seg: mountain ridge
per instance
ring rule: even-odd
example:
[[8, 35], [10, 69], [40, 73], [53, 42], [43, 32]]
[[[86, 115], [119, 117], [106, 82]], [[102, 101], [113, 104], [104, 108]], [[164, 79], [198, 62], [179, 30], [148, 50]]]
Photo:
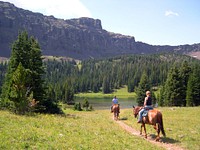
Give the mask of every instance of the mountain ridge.
[[58, 19], [52, 16], [46, 16], [40, 13], [36, 13], [16, 7], [12, 4], [7, 2], [0, 2], [0, 56], [5, 57], [9, 57], [11, 52], [11, 45], [13, 41], [17, 39], [17, 36], [20, 31], [26, 30], [29, 34], [34, 36], [38, 40], [42, 50], [43, 55], [60, 56], [65, 56], [77, 59], [100, 58], [108, 57], [127, 54], [148, 54], [166, 52], [174, 52], [182, 54], [188, 54], [192, 52], [196, 52], [200, 51], [200, 44], [172, 46], [166, 45], [162, 46], [158, 45], [152, 45], [141, 42], [136, 42], [134, 36], [123, 35], [118, 33], [109, 32], [102, 28], [101, 19], [86, 18], [86, 17], [65, 20], [63, 19]]

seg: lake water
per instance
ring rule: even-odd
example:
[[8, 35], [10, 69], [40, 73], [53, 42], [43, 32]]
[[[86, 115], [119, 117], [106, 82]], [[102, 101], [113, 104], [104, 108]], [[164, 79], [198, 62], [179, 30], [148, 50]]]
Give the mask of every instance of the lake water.
[[[102, 109], [110, 109], [110, 108], [112, 104], [112, 98], [86, 98], [92, 106], [95, 109], [93, 110]], [[131, 108], [132, 108], [133, 105], [137, 105], [137, 103], [135, 99], [131, 98], [118, 98], [120, 106], [120, 109]], [[76, 97], [75, 102], [80, 102], [82, 105], [84, 101], [84, 98], [77, 98]]]

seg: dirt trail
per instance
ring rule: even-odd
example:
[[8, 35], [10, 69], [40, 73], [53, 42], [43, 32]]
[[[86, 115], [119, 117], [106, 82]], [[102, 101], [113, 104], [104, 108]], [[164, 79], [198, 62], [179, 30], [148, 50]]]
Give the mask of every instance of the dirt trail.
[[140, 135], [139, 132], [140, 131], [137, 131], [133, 128], [129, 126], [123, 122], [119, 120], [115, 122], [118, 123], [123, 129], [132, 134], [136, 136], [138, 136], [142, 138], [143, 138], [149, 142], [150, 142], [161, 147], [165, 148], [167, 150], [186, 150], [174, 144], [161, 142], [156, 142], [154, 138], [153, 140], [151, 136], [146, 137], [148, 138], [147, 139]]

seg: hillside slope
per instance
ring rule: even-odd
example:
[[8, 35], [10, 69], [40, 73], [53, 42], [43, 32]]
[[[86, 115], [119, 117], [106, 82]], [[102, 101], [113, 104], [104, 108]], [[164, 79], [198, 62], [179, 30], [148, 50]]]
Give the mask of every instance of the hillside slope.
[[62, 19], [58, 19], [52, 16], [45, 16], [39, 13], [34, 13], [30, 11], [15, 7], [13, 4], [5, 2], [0, 2], [0, 56], [5, 57], [9, 57], [11, 52], [11, 45], [16, 38], [19, 32], [20, 31], [24, 30], [28, 31], [29, 35], [32, 35], [37, 38], [41, 46], [42, 51], [44, 55], [59, 56], [64, 56], [71, 57], [76, 59], [99, 58], [107, 57], [126, 54], [145, 54], [165, 52], [176, 52], [180, 53], [185, 54], [192, 52], [200, 51], [200, 44], [189, 45], [173, 46], [157, 46], [151, 45], [141, 42], [136, 42], [134, 36], [127, 36], [106, 31], [102, 27], [101, 20], [97, 19], [89, 18], [81, 18], [66, 20]]

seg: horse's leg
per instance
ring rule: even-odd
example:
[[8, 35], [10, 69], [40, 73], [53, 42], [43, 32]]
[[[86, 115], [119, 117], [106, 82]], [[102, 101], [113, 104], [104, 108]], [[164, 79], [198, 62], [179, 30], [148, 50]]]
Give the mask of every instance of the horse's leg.
[[142, 130], [143, 124], [141, 124], [140, 135], [142, 135]]
[[157, 127], [156, 132], [157, 130], [157, 134], [156, 141], [159, 141], [160, 139], [160, 125], [158, 123]]
[[117, 121], [119, 118], [119, 112], [117, 112]]
[[160, 137], [160, 127], [158, 123], [158, 125], [154, 124], [156, 125], [153, 125], [153, 127], [156, 131], [157, 132], [157, 136], [155, 140], [158, 141], [159, 141]]
[[146, 127], [144, 123], [143, 124], [145, 134], [145, 138], [147, 138]]
[[115, 112], [114, 115], [116, 122], [118, 119], [118, 112]]

